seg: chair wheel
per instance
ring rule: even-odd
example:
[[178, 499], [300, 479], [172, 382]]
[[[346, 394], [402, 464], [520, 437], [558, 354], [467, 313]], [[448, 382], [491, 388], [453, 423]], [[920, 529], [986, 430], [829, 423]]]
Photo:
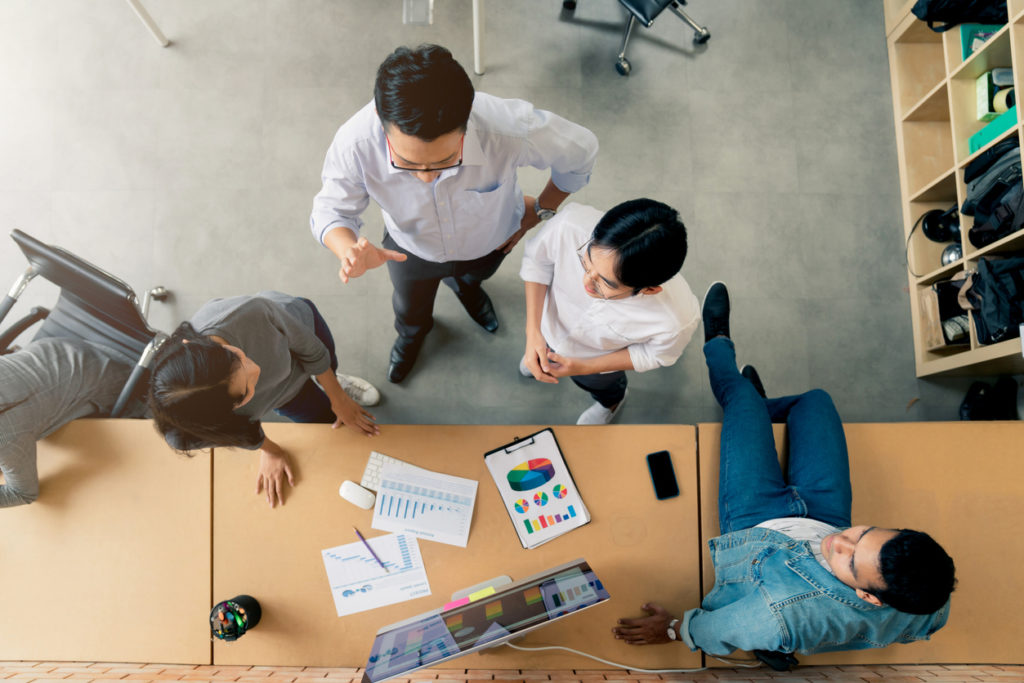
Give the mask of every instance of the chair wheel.
[[702, 27], [700, 31], [696, 33], [693, 40], [694, 44], [698, 45], [707, 43], [711, 37], [710, 33], [706, 27]]
[[563, 8], [568, 11], [574, 11], [577, 6], [576, 0], [564, 0], [562, 4]]
[[618, 73], [623, 76], [629, 76], [631, 69], [631, 65], [627, 58], [620, 58], [617, 62], [615, 66]]

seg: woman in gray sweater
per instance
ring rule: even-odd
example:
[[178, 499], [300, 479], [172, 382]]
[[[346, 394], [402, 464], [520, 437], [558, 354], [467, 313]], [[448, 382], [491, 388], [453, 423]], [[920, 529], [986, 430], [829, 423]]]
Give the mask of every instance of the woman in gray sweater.
[[[0, 508], [32, 503], [40, 495], [35, 443], [76, 418], [109, 415], [132, 369], [132, 363], [112, 349], [77, 339], [45, 338], [28, 343], [23, 349], [0, 357], [0, 470], [4, 476], [0, 488]], [[124, 417], [140, 417], [144, 409], [140, 402], [129, 404]]]
[[264, 434], [260, 421], [271, 409], [292, 421], [348, 425], [370, 436], [380, 433], [372, 415], [360, 407], [377, 404], [381, 396], [375, 387], [361, 378], [335, 373], [338, 365], [334, 341], [324, 320], [310, 300], [270, 291], [252, 295], [210, 300], [180, 326], [154, 359], [148, 403], [157, 427], [171, 446], [186, 454], [195, 449], [211, 447], [236, 447], [261, 451], [256, 493], [264, 491], [271, 507], [283, 502], [282, 489], [285, 477], [293, 486], [293, 477], [284, 451]]

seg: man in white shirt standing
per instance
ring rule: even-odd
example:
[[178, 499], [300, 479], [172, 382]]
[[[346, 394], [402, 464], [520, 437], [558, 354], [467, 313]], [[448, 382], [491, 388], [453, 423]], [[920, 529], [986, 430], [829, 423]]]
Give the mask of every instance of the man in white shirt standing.
[[[551, 217], [567, 196], [587, 184], [597, 154], [598, 142], [591, 131], [521, 100], [503, 99], [475, 92], [467, 74], [446, 48], [426, 44], [415, 49], [398, 48], [379, 66], [373, 100], [342, 125], [328, 150], [323, 171], [323, 187], [314, 200], [310, 226], [315, 237], [340, 259], [339, 277], [344, 283], [386, 263], [394, 288], [392, 300], [398, 337], [391, 351], [388, 380], [400, 383], [412, 367], [433, 321], [432, 311], [439, 282], [451, 287], [473, 320], [493, 334], [499, 325], [492, 303], [481, 287], [528, 229]], [[380, 205], [387, 231], [380, 247], [359, 234], [363, 223], [360, 217], [372, 198]], [[516, 180], [517, 167], [551, 168], [551, 178], [538, 197], [524, 196]]]
[[520, 364], [520, 373], [546, 383], [557, 383], [559, 377], [570, 377], [574, 383], [590, 393], [595, 402], [579, 417], [577, 424], [609, 424], [625, 402], [627, 383], [625, 370], [646, 371], [676, 363], [700, 322], [700, 307], [688, 284], [679, 273], [687, 252], [686, 231], [675, 209], [650, 199], [637, 199], [622, 203], [603, 214], [597, 209], [572, 203], [527, 242], [520, 274], [525, 283], [527, 313], [525, 354]]

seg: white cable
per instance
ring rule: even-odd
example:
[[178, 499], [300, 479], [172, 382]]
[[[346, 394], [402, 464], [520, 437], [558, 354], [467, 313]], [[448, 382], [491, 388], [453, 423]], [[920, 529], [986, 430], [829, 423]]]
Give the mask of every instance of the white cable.
[[753, 663], [748, 663], [743, 660], [738, 660], [718, 657], [713, 655], [707, 655], [721, 662], [737, 668], [761, 668], [762, 664], [760, 661]]
[[[610, 661], [575, 649], [561, 646], [521, 647], [508, 642], [504, 644], [513, 649], [524, 651], [561, 650], [572, 653], [622, 669], [647, 673], [693, 673], [707, 670], [707, 667], [692, 669], [643, 669]], [[711, 655], [714, 659], [739, 668], [760, 668], [762, 663], [746, 664], [721, 658]]]
[[706, 667], [691, 669], [648, 669], [638, 668], [614, 662], [570, 648], [561, 646], [525, 647], [518, 646], [511, 643], [506, 643], [507, 647], [522, 651], [562, 650], [595, 660], [611, 666], [623, 669], [647, 673], [693, 673], [706, 670]]

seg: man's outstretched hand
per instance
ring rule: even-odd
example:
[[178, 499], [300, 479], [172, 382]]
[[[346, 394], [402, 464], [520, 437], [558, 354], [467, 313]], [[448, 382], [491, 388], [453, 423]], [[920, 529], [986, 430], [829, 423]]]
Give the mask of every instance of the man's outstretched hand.
[[339, 270], [339, 277], [346, 285], [349, 280], [363, 275], [367, 271], [379, 267], [389, 261], [405, 261], [408, 257], [400, 252], [378, 247], [370, 243], [365, 237], [360, 237], [357, 242], [348, 249], [341, 261], [341, 266]]
[[672, 642], [667, 634], [668, 625], [673, 619], [672, 615], [660, 605], [653, 603], [646, 603], [640, 607], [649, 616], [634, 618], [623, 618], [618, 620], [618, 625], [611, 630], [617, 639], [624, 640], [627, 644], [635, 645], [658, 644]]

